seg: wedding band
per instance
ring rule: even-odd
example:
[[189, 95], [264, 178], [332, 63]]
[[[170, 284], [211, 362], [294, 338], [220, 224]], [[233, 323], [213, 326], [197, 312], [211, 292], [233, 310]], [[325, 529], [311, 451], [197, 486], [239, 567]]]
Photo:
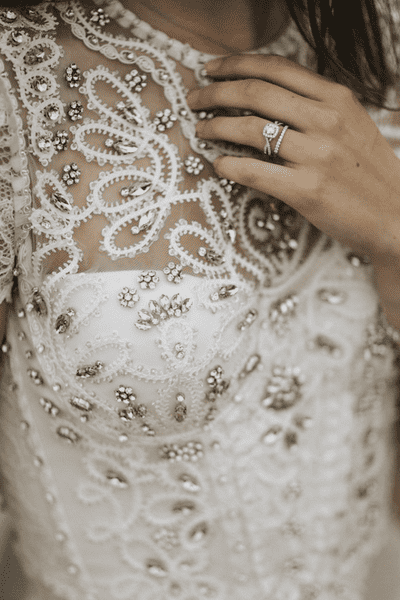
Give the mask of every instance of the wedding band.
[[279, 138], [274, 149], [274, 154], [273, 158], [275, 158], [278, 154], [279, 148], [281, 144], [283, 138], [286, 132], [289, 127], [287, 124], [283, 129]]
[[263, 131], [263, 135], [266, 141], [264, 148], [264, 155], [268, 152], [268, 156], [271, 156], [272, 152], [271, 150], [270, 141], [277, 136], [279, 132], [279, 127], [284, 124], [277, 121], [273, 123], [268, 123], [264, 126]]

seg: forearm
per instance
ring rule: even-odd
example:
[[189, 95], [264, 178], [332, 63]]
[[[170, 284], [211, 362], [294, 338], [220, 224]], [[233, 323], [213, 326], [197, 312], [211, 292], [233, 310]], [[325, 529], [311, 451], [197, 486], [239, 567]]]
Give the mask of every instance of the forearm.
[[382, 258], [378, 261], [374, 261], [374, 279], [383, 311], [389, 325], [400, 333], [400, 249], [399, 256], [393, 256], [386, 258]]

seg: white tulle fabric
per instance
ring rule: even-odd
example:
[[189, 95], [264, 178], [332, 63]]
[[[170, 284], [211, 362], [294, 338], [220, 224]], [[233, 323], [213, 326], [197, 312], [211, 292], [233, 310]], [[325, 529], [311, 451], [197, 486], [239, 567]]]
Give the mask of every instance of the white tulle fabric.
[[[384, 545], [391, 522], [392, 432], [397, 377], [394, 344], [380, 311], [370, 263], [318, 232], [295, 211], [277, 200], [217, 178], [210, 162], [221, 153], [249, 154], [253, 151], [218, 143], [203, 144], [194, 136], [198, 116], [189, 111], [185, 99], [188, 88], [207, 84], [200, 70], [208, 57], [157, 32], [113, 2], [103, 8], [112, 20], [98, 27], [99, 14], [73, 1], [21, 13], [1, 12], [1, 140], [2, 298], [14, 303], [8, 325], [0, 408], [1, 468], [7, 507], [18, 533], [17, 551], [29, 579], [28, 600], [313, 600], [362, 600], [371, 561]], [[259, 52], [285, 55], [313, 69], [314, 62], [293, 23], [278, 42]], [[399, 134], [383, 110], [372, 115], [395, 147]], [[77, 87], [69, 87], [63, 73], [72, 62], [82, 71]], [[79, 182], [69, 185], [63, 167], [74, 162], [81, 173]], [[55, 140], [57, 131], [67, 131], [69, 146], [60, 151]]]

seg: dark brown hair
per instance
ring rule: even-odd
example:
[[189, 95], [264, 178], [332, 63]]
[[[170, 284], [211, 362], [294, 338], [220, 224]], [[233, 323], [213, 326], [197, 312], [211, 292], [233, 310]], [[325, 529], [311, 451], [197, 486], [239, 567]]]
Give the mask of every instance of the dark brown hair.
[[289, 11], [303, 37], [316, 53], [318, 60], [317, 72], [345, 85], [354, 91], [361, 103], [396, 111], [398, 108], [384, 106], [389, 89], [400, 91], [400, 5], [399, 0], [285, 0]]
[[[400, 13], [399, 0], [281, 0], [285, 2], [292, 18], [306, 41], [317, 54], [317, 72], [349, 87], [363, 104], [400, 112], [400, 108], [385, 106], [389, 90], [400, 91]], [[41, 3], [35, 0], [15, 1], [0, 0], [0, 6], [9, 6], [30, 7]], [[253, 0], [255, 10], [263, 4], [263, 0]]]

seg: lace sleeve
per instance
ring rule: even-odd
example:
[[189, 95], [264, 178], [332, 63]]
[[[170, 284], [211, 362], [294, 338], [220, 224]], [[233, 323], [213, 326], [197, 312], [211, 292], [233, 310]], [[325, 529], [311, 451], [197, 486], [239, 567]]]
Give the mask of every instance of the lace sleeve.
[[15, 223], [14, 194], [17, 186], [18, 156], [18, 145], [16, 141], [13, 112], [11, 104], [3, 81], [0, 80], [0, 302], [4, 301], [11, 302], [11, 293], [13, 282], [13, 269], [15, 257]]

